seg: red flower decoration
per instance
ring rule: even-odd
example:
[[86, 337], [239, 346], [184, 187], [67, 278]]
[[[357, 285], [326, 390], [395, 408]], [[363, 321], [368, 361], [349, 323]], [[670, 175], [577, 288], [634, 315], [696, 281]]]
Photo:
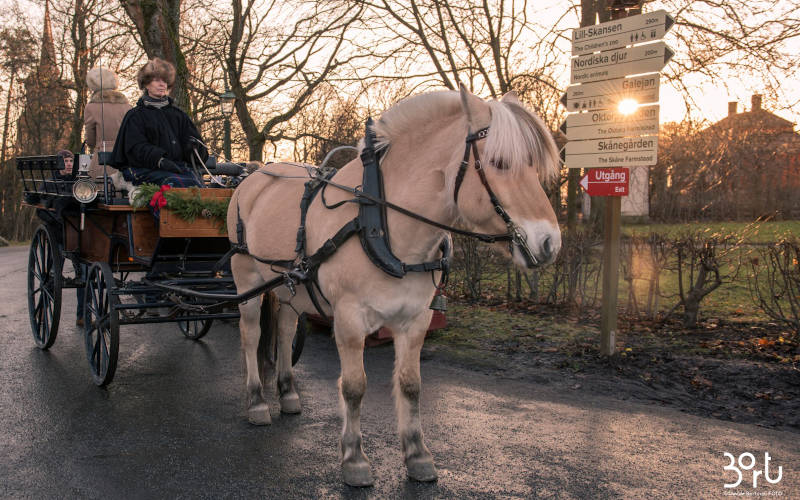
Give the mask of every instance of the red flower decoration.
[[171, 189], [171, 186], [167, 185], [162, 185], [159, 191], [154, 194], [149, 204], [153, 209], [154, 213], [157, 215], [161, 208], [166, 207], [167, 201], [164, 195], [165, 192]]

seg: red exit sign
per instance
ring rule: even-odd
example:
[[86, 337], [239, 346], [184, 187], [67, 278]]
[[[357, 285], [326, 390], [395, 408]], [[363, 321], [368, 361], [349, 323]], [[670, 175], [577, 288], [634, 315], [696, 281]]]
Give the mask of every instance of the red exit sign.
[[580, 184], [587, 193], [591, 196], [627, 196], [629, 191], [629, 168], [590, 168], [585, 176], [581, 179]]

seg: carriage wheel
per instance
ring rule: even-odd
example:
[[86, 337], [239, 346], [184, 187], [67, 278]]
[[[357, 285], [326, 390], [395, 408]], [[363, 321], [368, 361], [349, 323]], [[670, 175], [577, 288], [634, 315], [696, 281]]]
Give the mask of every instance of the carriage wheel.
[[59, 324], [62, 298], [62, 273], [63, 259], [53, 231], [44, 225], [39, 225], [33, 237], [29, 252], [28, 275], [28, 302], [29, 314], [34, 341], [38, 348], [45, 350], [52, 346], [56, 339]]
[[179, 320], [178, 325], [185, 337], [194, 340], [198, 340], [207, 334], [213, 322], [212, 318], [200, 320], [180, 321]]
[[96, 385], [105, 386], [113, 380], [117, 364], [119, 345], [119, 311], [113, 307], [119, 303], [118, 296], [112, 293], [115, 287], [115, 281], [110, 266], [104, 262], [93, 264], [89, 269], [86, 281], [85, 296], [85, 311], [84, 326], [86, 351], [93, 380]]

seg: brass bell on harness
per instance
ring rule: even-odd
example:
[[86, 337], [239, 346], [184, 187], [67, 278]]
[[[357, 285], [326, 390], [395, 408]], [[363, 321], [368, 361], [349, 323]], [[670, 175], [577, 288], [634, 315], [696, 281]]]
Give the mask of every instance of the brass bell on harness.
[[447, 308], [447, 300], [445, 295], [441, 294], [438, 294], [434, 296], [432, 301], [430, 305], [430, 309], [436, 311], [446, 312]]

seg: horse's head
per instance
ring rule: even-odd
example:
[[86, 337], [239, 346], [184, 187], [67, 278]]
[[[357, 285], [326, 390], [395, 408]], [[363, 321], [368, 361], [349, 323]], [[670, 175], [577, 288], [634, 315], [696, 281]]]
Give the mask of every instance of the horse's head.
[[[474, 137], [475, 148], [471, 148], [470, 161], [459, 187], [455, 170], [448, 182], [458, 194], [454, 198], [459, 216], [472, 230], [487, 233], [503, 233], [516, 229], [518, 234], [511, 246], [511, 258], [519, 267], [530, 268], [552, 263], [561, 247], [561, 236], [555, 213], [543, 188], [543, 183], [552, 181], [558, 171], [557, 148], [548, 129], [539, 117], [525, 108], [513, 93], [508, 93], [499, 101], [485, 101], [470, 93], [462, 86], [460, 90], [462, 108], [465, 115], [468, 129], [463, 131], [464, 135], [473, 134], [488, 127], [488, 131], [480, 137]], [[510, 218], [511, 224], [507, 224], [492, 202], [490, 192], [495, 194], [497, 201]], [[509, 243], [494, 243], [504, 254], [509, 255]], [[480, 161], [486, 184], [474, 166], [476, 161]]]

